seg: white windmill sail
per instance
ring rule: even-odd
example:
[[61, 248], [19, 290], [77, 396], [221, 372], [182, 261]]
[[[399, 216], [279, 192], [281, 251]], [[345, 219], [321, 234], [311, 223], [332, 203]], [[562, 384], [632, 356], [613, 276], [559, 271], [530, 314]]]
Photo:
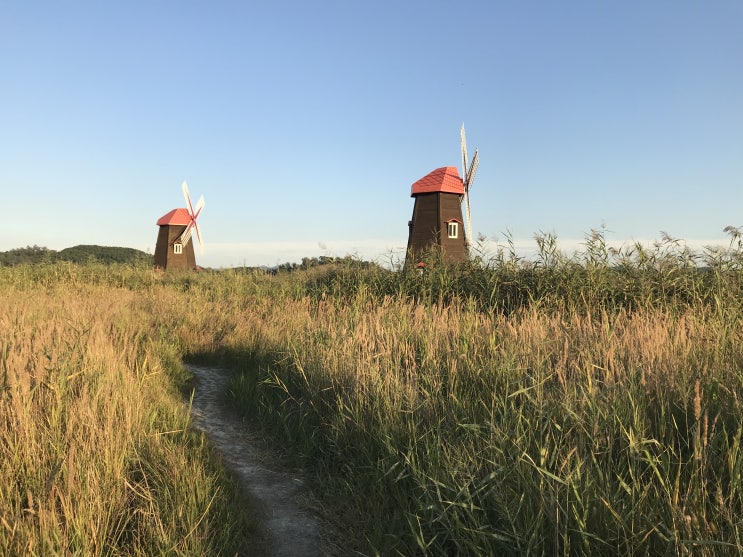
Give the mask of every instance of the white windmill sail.
[[198, 199], [195, 209], [192, 204], [186, 180], [182, 184], [182, 188], [187, 207], [186, 208], [190, 218], [190, 221], [185, 230], [181, 236], [181, 242], [185, 247], [190, 240], [193, 232], [195, 231], [199, 244], [200, 253], [203, 254], [203, 244], [199, 228], [196, 220], [204, 207], [205, 203], [203, 195]]
[[463, 200], [465, 205], [466, 219], [467, 223], [466, 240], [468, 247], [472, 242], [472, 229], [469, 194], [469, 189], [474, 179], [479, 163], [478, 151], [477, 148], [468, 169], [467, 164], [467, 152], [465, 130], [463, 123], [460, 132], [462, 157], [464, 195]]

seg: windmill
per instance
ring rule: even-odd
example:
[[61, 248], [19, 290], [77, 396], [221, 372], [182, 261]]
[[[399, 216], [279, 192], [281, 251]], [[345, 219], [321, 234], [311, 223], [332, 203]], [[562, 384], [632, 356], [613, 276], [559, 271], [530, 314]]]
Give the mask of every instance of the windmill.
[[182, 187], [183, 192], [187, 207], [174, 209], [162, 216], [157, 222], [159, 230], [154, 257], [155, 267], [165, 270], [194, 270], [196, 265], [192, 238], [194, 231], [198, 240], [201, 254], [203, 254], [203, 245], [197, 220], [205, 204], [204, 197], [201, 196], [195, 207], [192, 205], [187, 184], [184, 180]]
[[[465, 261], [469, 258], [469, 239], [472, 235], [470, 212], [469, 190], [475, 175], [479, 162], [477, 149], [468, 168], [467, 164], [467, 154], [464, 124], [460, 130], [463, 178], [459, 176], [457, 168], [453, 166], [437, 168], [413, 184], [411, 190], [411, 196], [415, 199], [413, 216], [409, 223], [409, 237], [407, 247], [408, 263], [416, 263], [423, 253], [432, 250], [439, 250], [443, 261], [447, 263], [457, 263]], [[462, 205], [464, 205], [467, 221], [467, 229], [465, 234], [462, 212]]]

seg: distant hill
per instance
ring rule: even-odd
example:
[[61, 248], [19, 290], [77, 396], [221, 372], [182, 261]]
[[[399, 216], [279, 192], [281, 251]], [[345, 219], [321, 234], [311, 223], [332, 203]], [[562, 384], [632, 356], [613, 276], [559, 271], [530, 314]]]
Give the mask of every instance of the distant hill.
[[90, 245], [80, 245], [64, 249], [56, 253], [56, 259], [79, 263], [83, 263], [93, 260], [107, 264], [118, 263], [146, 263], [151, 264], [153, 259], [151, 255], [139, 250], [131, 248]]
[[35, 245], [15, 249], [0, 253], [0, 266], [11, 266], [23, 264], [35, 264], [56, 261], [68, 261], [76, 263], [84, 263], [92, 261], [108, 264], [119, 263], [151, 265], [153, 256], [142, 251], [131, 248], [89, 245], [80, 245], [57, 251]]
[[0, 266], [10, 266], [22, 264], [40, 263], [53, 260], [55, 252], [47, 248], [34, 245], [10, 250], [5, 252], [0, 252]]

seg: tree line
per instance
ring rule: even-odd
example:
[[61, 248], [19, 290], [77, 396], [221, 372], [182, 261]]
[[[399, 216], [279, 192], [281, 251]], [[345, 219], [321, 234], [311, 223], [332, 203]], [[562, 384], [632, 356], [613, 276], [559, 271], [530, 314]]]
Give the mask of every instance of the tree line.
[[89, 245], [80, 245], [57, 251], [42, 246], [34, 245], [9, 250], [4, 252], [0, 252], [0, 266], [13, 266], [27, 264], [39, 264], [57, 261], [69, 261], [75, 263], [98, 262], [106, 264], [120, 263], [152, 265], [152, 256], [145, 252], [132, 248]]

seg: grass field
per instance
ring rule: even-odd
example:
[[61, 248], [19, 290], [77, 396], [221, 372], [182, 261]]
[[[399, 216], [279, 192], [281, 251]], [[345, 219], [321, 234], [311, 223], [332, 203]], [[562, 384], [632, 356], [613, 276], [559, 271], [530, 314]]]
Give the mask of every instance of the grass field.
[[0, 554], [229, 554], [248, 544], [253, 526], [204, 439], [189, 426], [183, 358], [234, 368], [232, 404], [261, 422], [295, 461], [309, 470], [326, 504], [349, 519], [349, 546], [367, 554], [398, 555], [639, 555], [737, 555], [743, 552], [743, 453], [743, 281], [741, 247], [696, 256], [668, 237], [651, 249], [608, 250], [600, 233], [590, 235], [583, 253], [566, 259], [551, 236], [539, 236], [537, 261], [523, 262], [507, 249], [488, 260], [455, 269], [432, 266], [423, 274], [347, 264], [273, 276], [240, 270], [168, 276], [121, 266], [55, 264], [0, 269], [0, 449]]
[[176, 292], [156, 287], [150, 271], [63, 264], [48, 266], [0, 269], [0, 546], [1, 555], [179, 555], [234, 554], [252, 530], [250, 515], [237, 512], [240, 501], [203, 438], [192, 429], [183, 396], [177, 387], [188, 380], [181, 374], [179, 342], [167, 331], [155, 328], [152, 305], [172, 306], [174, 320], [179, 311]]

